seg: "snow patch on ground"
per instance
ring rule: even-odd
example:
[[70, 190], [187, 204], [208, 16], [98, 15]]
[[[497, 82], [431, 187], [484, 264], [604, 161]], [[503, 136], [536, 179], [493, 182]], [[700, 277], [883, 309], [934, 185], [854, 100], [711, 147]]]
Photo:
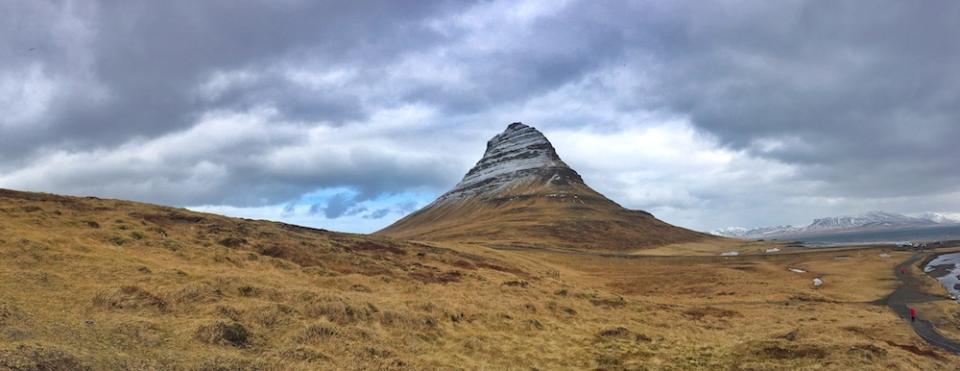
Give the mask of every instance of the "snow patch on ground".
[[924, 273], [930, 273], [941, 267], [945, 267], [948, 272], [940, 277], [936, 277], [941, 284], [950, 293], [952, 297], [957, 298], [960, 294], [960, 253], [953, 253], [941, 255], [929, 262], [924, 268]]

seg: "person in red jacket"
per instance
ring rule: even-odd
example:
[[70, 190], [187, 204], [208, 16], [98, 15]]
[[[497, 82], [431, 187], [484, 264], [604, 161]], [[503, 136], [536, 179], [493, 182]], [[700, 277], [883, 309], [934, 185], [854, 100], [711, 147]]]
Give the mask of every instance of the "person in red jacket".
[[916, 312], [915, 308], [911, 307], [909, 309], [909, 313], [911, 320], [911, 322], [915, 322], [916, 318]]

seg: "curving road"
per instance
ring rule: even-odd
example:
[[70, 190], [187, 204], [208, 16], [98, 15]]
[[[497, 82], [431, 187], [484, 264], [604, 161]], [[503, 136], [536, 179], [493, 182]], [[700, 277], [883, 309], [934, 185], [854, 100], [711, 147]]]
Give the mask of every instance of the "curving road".
[[[918, 289], [921, 285], [921, 278], [912, 274], [911, 265], [925, 255], [917, 253], [895, 268], [895, 274], [900, 282], [900, 286], [884, 300], [887, 305], [904, 320], [909, 321], [908, 309], [912, 304], [943, 300], [950, 300], [945, 296], [927, 294]], [[922, 319], [918, 316], [917, 320], [911, 323], [912, 327], [916, 334], [930, 344], [960, 355], [960, 343], [947, 338], [938, 333], [932, 323]], [[905, 274], [900, 273], [905, 270]]]

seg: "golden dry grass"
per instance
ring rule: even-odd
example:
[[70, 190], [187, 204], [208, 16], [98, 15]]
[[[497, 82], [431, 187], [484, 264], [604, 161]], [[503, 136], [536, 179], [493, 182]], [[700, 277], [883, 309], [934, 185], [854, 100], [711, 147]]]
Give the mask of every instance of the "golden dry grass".
[[[929, 347], [886, 307], [869, 303], [887, 294], [895, 284], [891, 267], [905, 258], [903, 252], [883, 259], [876, 250], [733, 258], [699, 257], [604, 257], [587, 254], [495, 249], [464, 243], [416, 243], [308, 229], [267, 222], [235, 219], [137, 203], [0, 191], [0, 369], [284, 370], [347, 369], [954, 369], [960, 358]], [[812, 275], [823, 276], [827, 283], [820, 290], [810, 287]], [[786, 266], [802, 267], [811, 273], [798, 274], [787, 271]]]
[[426, 206], [378, 232], [378, 235], [417, 240], [453, 242], [482, 242], [490, 244], [531, 246], [610, 251], [619, 251], [696, 241], [716, 241], [725, 239], [670, 225], [645, 212], [624, 208], [584, 184], [575, 182], [558, 185], [535, 179], [525, 183], [517, 184], [494, 195], [485, 195]]

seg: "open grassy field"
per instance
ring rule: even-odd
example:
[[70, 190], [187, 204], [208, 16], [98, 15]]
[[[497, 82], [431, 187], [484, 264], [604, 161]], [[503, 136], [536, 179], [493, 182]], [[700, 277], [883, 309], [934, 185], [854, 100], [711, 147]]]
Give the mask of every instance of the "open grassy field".
[[[162, 370], [462, 369], [515, 370], [600, 369], [891, 369], [956, 370], [960, 358], [924, 344], [889, 308], [873, 302], [884, 297], [896, 284], [892, 267], [908, 256], [902, 252], [866, 250], [723, 258], [712, 256], [614, 257], [520, 249], [505, 250], [464, 243], [421, 243], [330, 232], [267, 222], [236, 219], [130, 202], [0, 191], [0, 369], [45, 370], [110, 369]], [[827, 282], [816, 290], [810, 283], [815, 275]], [[803, 268], [807, 273], [788, 272], [787, 267]]]

